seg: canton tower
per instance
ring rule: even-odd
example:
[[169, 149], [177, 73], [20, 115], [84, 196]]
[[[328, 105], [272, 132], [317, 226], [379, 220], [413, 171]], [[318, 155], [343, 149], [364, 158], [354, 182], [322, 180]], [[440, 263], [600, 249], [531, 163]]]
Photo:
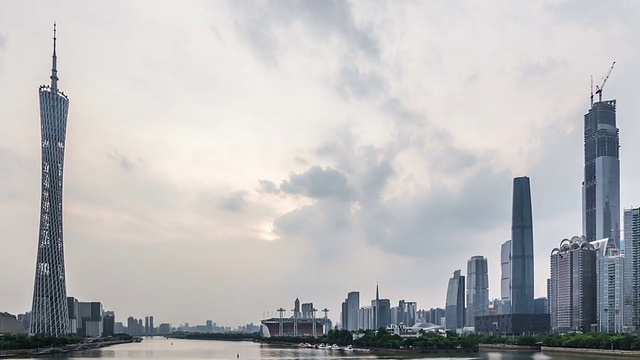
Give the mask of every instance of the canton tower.
[[41, 209], [38, 245], [30, 328], [30, 335], [43, 334], [56, 337], [67, 335], [68, 331], [68, 313], [67, 306], [63, 243], [62, 205], [63, 173], [66, 126], [69, 102], [68, 97], [58, 89], [56, 45], [56, 31], [54, 22], [53, 48], [51, 82], [50, 86], [44, 85], [40, 86], [39, 90], [42, 149], [42, 174]]

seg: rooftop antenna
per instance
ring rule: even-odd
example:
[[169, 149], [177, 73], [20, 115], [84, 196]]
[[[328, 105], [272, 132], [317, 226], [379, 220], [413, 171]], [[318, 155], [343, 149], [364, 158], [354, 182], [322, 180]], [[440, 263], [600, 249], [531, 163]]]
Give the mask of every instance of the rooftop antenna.
[[615, 63], [615, 61], [614, 61], [611, 66], [606, 76], [604, 77], [600, 86], [596, 85], [596, 91], [595, 93], [599, 95], [599, 102], [603, 101], [602, 100], [602, 93], [604, 86], [606, 83], [614, 67]]
[[54, 21], [53, 34], [53, 45], [52, 66], [52, 73], [50, 77], [51, 81], [51, 87], [53, 91], [57, 91], [57, 83], [58, 79], [57, 72], [57, 65], [56, 44], [56, 24]]

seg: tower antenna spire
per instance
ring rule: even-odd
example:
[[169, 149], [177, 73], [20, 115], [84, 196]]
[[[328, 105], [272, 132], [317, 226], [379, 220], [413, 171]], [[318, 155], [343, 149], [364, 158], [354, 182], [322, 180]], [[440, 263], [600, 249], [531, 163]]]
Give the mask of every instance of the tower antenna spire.
[[593, 75], [591, 75], [591, 79], [590, 96], [590, 104], [592, 108], [593, 106], [594, 93], [593, 88]]
[[53, 44], [52, 65], [52, 72], [50, 77], [51, 81], [51, 86], [52, 90], [56, 91], [57, 89], [57, 83], [58, 79], [57, 72], [57, 65], [56, 44], [56, 22], [54, 22], [53, 27]]

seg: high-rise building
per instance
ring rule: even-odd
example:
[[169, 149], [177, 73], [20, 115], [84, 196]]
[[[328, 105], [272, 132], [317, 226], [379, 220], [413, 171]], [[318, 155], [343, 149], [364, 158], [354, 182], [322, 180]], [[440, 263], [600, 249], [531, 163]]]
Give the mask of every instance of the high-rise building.
[[380, 299], [379, 294], [379, 288], [376, 284], [376, 298], [371, 301], [371, 305], [373, 314], [373, 328], [377, 329], [381, 327], [386, 327], [391, 324], [391, 307], [389, 299]]
[[562, 332], [573, 331], [590, 332], [592, 325], [596, 324], [596, 299], [597, 295], [596, 282], [596, 249], [582, 237], [574, 236], [571, 240], [567, 239], [562, 240], [559, 247], [553, 249], [550, 256], [552, 289], [551, 322], [552, 331]]
[[373, 322], [373, 308], [370, 306], [365, 306], [359, 309], [359, 329], [366, 330], [370, 330], [374, 329]]
[[81, 336], [92, 337], [97, 337], [101, 336], [103, 329], [103, 308], [101, 302], [78, 302], [78, 321], [79, 327], [78, 332]]
[[584, 116], [584, 180], [582, 185], [583, 221], [583, 232], [588, 242], [608, 238], [610, 247], [620, 248], [620, 181], [619, 148], [619, 131], [616, 125], [616, 100], [597, 101]]
[[624, 235], [625, 239], [624, 244], [624, 293], [623, 298], [624, 320], [625, 331], [634, 332], [640, 331], [640, 208], [631, 208], [624, 211]]
[[516, 177], [513, 182], [512, 232], [511, 247], [511, 295], [510, 297], [512, 314], [534, 314], [534, 309], [533, 303], [534, 297], [534, 270], [533, 247], [533, 227], [530, 182], [529, 177]]
[[537, 314], [549, 314], [549, 309], [548, 298], [544, 297], [539, 297], [541, 298], [535, 298], [534, 301], [534, 313]]
[[488, 272], [487, 258], [481, 256], [474, 256], [467, 261], [467, 303], [466, 326], [473, 326], [475, 317], [480, 316], [487, 315], [489, 310]]
[[417, 314], [417, 302], [408, 301], [404, 301], [403, 319], [403, 323], [407, 326], [413, 326], [416, 324]]
[[501, 247], [501, 302], [499, 312], [501, 314], [511, 314], [511, 303], [510, 299], [511, 293], [511, 240], [507, 240]]
[[67, 329], [69, 334], [76, 334], [79, 326], [78, 321], [78, 300], [73, 297], [67, 297], [68, 314], [69, 320]]
[[115, 313], [112, 311], [106, 311], [104, 312], [103, 321], [102, 336], [107, 336], [114, 335], [115, 333]]
[[347, 300], [346, 298], [347, 306], [347, 330], [354, 331], [359, 330], [359, 308], [360, 310], [359, 291], [352, 291], [347, 294]]
[[597, 316], [598, 332], [617, 333], [623, 332], [623, 280], [624, 258], [618, 249], [612, 247], [608, 247], [608, 238], [591, 242], [591, 244], [596, 251], [596, 266], [597, 288], [596, 292], [597, 300]]
[[446, 297], [445, 318], [445, 326], [447, 330], [453, 330], [462, 329], [465, 324], [465, 277], [461, 275], [461, 270], [455, 270], [453, 275], [449, 280]]
[[45, 334], [56, 337], [63, 336], [68, 333], [68, 314], [63, 244], [62, 200], [64, 155], [69, 98], [58, 89], [56, 43], [55, 24], [54, 26], [53, 49], [51, 82], [50, 86], [42, 85], [39, 89], [41, 129], [42, 167], [42, 183], [39, 234], [31, 317], [30, 334]]

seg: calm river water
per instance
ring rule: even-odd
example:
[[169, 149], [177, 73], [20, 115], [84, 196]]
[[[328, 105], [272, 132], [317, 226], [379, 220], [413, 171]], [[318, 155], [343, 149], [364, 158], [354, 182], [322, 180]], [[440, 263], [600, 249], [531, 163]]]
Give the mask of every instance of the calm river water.
[[347, 353], [340, 351], [329, 351], [309, 349], [287, 348], [280, 348], [252, 342], [237, 342], [167, 339], [159, 338], [145, 338], [142, 343], [123, 344], [96, 350], [44, 357], [39, 357], [35, 359], [76, 359], [91, 358], [172, 360], [181, 359], [203, 359], [226, 360], [274, 360], [278, 359], [301, 360], [346, 359], [352, 360], [363, 359], [401, 359], [405, 360], [416, 359], [452, 359], [459, 360], [468, 359], [497, 360], [561, 360], [598, 359], [625, 359], [618, 357], [612, 357], [537, 353], [502, 352], [476, 353], [471, 356], [448, 357], [444, 356], [422, 356], [418, 354], [399, 356], [376, 355], [369, 353]]

